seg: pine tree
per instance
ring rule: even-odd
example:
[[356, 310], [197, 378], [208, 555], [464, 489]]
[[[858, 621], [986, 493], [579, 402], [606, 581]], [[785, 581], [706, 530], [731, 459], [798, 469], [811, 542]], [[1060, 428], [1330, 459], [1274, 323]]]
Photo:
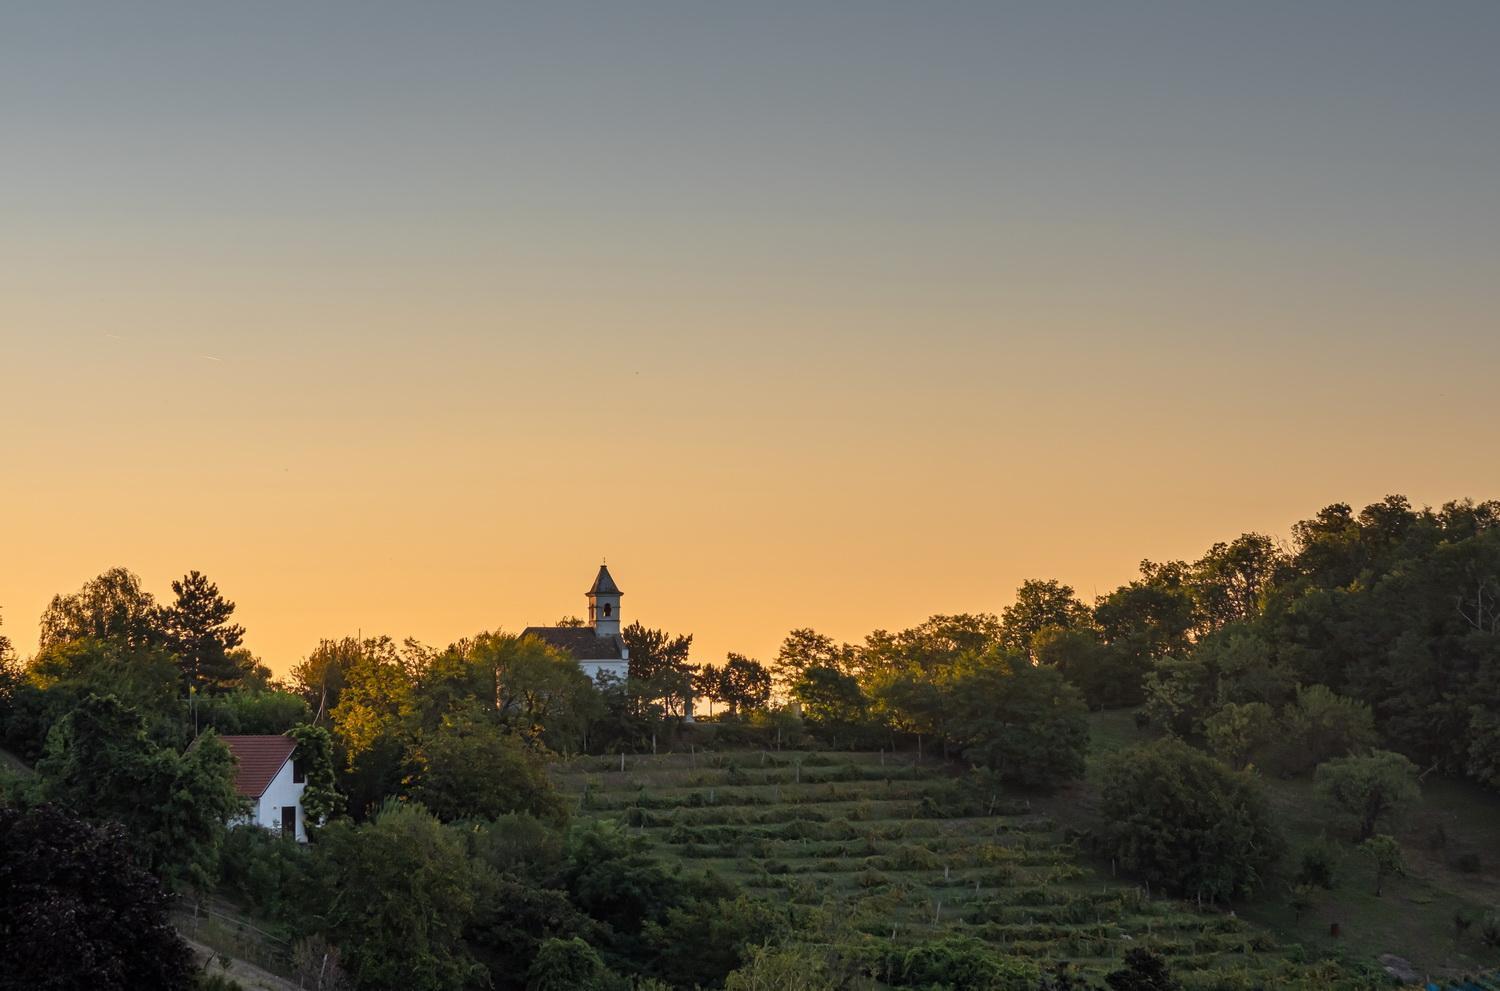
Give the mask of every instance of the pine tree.
[[229, 653], [243, 641], [244, 628], [228, 622], [236, 605], [222, 596], [216, 585], [195, 569], [171, 586], [176, 598], [172, 605], [161, 611], [161, 623], [170, 647], [179, 657], [185, 685], [191, 690], [199, 692], [219, 692], [231, 687], [239, 680], [241, 673], [237, 661]]

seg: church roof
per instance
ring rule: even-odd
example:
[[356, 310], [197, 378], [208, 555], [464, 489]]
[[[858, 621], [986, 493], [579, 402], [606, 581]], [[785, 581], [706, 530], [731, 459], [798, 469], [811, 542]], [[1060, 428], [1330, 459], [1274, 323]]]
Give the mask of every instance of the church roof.
[[617, 660], [623, 657], [623, 642], [618, 635], [599, 636], [592, 627], [583, 626], [579, 627], [528, 627], [522, 631], [522, 636], [534, 636], [556, 648], [567, 651], [579, 660]]
[[587, 594], [591, 595], [604, 594], [619, 595], [623, 594], [615, 583], [606, 566], [601, 564], [598, 574]]

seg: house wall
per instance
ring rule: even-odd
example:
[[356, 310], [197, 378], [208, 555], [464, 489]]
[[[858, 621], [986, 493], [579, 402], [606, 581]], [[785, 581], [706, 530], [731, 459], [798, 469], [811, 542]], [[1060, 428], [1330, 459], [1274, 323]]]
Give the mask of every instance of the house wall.
[[293, 761], [288, 758], [257, 803], [254, 816], [256, 823], [279, 834], [281, 830], [281, 810], [284, 805], [297, 807], [296, 838], [297, 842], [306, 842], [305, 817], [301, 803], [301, 796], [306, 783], [293, 783]]

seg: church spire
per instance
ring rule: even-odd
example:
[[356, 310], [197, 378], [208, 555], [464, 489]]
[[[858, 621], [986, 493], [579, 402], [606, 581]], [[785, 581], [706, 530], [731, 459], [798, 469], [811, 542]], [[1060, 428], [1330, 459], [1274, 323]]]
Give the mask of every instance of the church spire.
[[601, 564], [598, 574], [587, 594], [589, 622], [598, 636], [620, 635], [620, 600], [622, 593], [610, 574], [606, 565]]

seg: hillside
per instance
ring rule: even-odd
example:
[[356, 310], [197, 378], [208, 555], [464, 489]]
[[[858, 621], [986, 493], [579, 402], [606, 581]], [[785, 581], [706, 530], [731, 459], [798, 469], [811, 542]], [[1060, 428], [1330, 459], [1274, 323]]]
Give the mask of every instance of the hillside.
[[[1500, 967], [1500, 948], [1485, 946], [1477, 923], [1500, 902], [1500, 797], [1467, 782], [1434, 778], [1423, 782], [1421, 802], [1403, 818], [1398, 836], [1403, 848], [1405, 876], [1386, 882], [1382, 896], [1376, 898], [1373, 866], [1348, 846], [1337, 866], [1334, 889], [1315, 891], [1312, 904], [1298, 919], [1288, 896], [1290, 880], [1278, 877], [1256, 900], [1237, 908], [1242, 916], [1272, 930], [1282, 941], [1295, 941], [1318, 953], [1368, 961], [1390, 952], [1407, 959], [1420, 974], [1457, 976]], [[1062, 824], [1085, 826], [1097, 783], [1097, 766], [1102, 756], [1151, 738], [1136, 727], [1132, 710], [1091, 714], [1090, 774], [1086, 782], [1039, 802]], [[1291, 849], [1282, 870], [1294, 868], [1301, 848], [1325, 838], [1329, 814], [1308, 780], [1260, 776]], [[1456, 914], [1471, 922], [1462, 931], [1454, 922]]]
[[1346, 971], [1334, 964], [1309, 962], [1314, 955], [1228, 913], [1199, 911], [1175, 901], [1149, 898], [1135, 886], [1082, 865], [1056, 817], [1035, 801], [956, 776], [950, 768], [905, 754], [743, 751], [625, 757], [579, 757], [557, 770], [558, 784], [576, 800], [579, 815], [619, 819], [647, 838], [658, 851], [692, 869], [711, 867], [730, 875], [759, 897], [808, 909], [813, 943], [886, 941], [903, 948], [946, 933], [972, 936], [1042, 966], [1066, 958], [1097, 977], [1114, 967], [1131, 947], [1146, 946], [1164, 954], [1187, 987], [1361, 987], [1364, 980], [1338, 980]]

